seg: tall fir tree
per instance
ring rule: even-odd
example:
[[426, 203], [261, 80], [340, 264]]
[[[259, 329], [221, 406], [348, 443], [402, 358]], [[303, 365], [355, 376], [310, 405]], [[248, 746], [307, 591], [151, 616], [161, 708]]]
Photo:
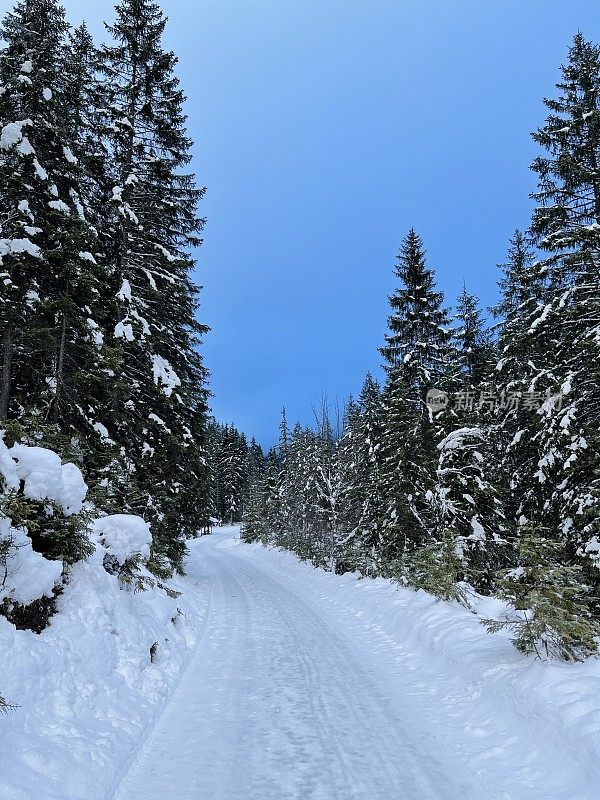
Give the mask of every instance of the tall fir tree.
[[4, 123], [0, 160], [2, 164], [0, 186], [5, 212], [2, 222], [4, 284], [0, 307], [3, 342], [3, 376], [0, 394], [0, 417], [27, 418], [38, 432], [51, 426], [80, 443], [92, 437], [93, 413], [88, 406], [102, 393], [109, 361], [97, 320], [102, 314], [101, 297], [107, 274], [97, 260], [98, 232], [89, 219], [82, 198], [83, 174], [81, 162], [76, 154], [78, 134], [69, 86], [70, 69], [66, 37], [68, 28], [62, 7], [52, 0], [22, 0], [4, 20], [1, 33], [5, 45], [0, 56], [0, 76], [3, 89], [0, 98], [0, 112]]
[[191, 159], [191, 143], [185, 130], [184, 97], [175, 74], [176, 56], [163, 49], [162, 40], [166, 20], [157, 4], [148, 0], [124, 0], [116, 8], [116, 20], [108, 29], [114, 42], [103, 46], [99, 55], [107, 102], [103, 125], [112, 153], [111, 221], [109, 230], [112, 292], [115, 300], [111, 336], [118, 349], [117, 378], [128, 386], [127, 397], [115, 398], [102, 423], [122, 449], [139, 491], [139, 506], [133, 509], [153, 522], [154, 552], [180, 565], [185, 535], [192, 535], [198, 518], [204, 514], [208, 494], [206, 456], [206, 375], [198, 350], [199, 339], [206, 328], [197, 321], [198, 302], [197, 289], [192, 280], [193, 250], [200, 242], [199, 235], [203, 225], [195, 210], [203, 192], [195, 187], [193, 175], [186, 171]]
[[383, 462], [381, 492], [387, 507], [382, 529], [385, 540], [385, 559], [401, 565], [400, 569], [405, 580], [410, 572], [410, 563], [415, 551], [427, 538], [430, 529], [428, 497], [433, 487], [436, 456], [436, 442], [444, 428], [426, 403], [428, 390], [448, 390], [452, 366], [452, 350], [449, 318], [443, 306], [443, 295], [436, 290], [434, 272], [428, 267], [422, 240], [412, 228], [403, 241], [395, 271], [400, 284], [389, 300], [391, 309], [385, 343], [381, 349], [388, 377], [384, 397], [386, 419], [382, 441]]

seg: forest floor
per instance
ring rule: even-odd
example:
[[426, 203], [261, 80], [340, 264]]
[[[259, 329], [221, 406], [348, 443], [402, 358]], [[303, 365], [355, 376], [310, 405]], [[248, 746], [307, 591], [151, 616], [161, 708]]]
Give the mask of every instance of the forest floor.
[[600, 670], [597, 660], [580, 665], [547, 664], [519, 655], [504, 635], [487, 635], [479, 619], [496, 608], [481, 606], [477, 615], [455, 603], [441, 603], [422, 592], [400, 588], [384, 580], [359, 579], [356, 575], [336, 576], [299, 562], [291, 553], [240, 543], [237, 528], [226, 528], [192, 543], [185, 580], [205, 588], [207, 603], [193, 656], [167, 705], [153, 725], [116, 791], [115, 800], [435, 800], [589, 800], [600, 797]]

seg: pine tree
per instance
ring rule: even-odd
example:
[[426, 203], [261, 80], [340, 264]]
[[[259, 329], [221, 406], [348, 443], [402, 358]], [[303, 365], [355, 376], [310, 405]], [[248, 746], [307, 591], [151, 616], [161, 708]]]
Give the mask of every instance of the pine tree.
[[600, 50], [577, 34], [558, 85], [559, 98], [544, 101], [551, 113], [533, 138], [547, 151], [532, 164], [539, 181], [531, 230], [533, 242], [543, 251], [539, 262], [535, 263], [522, 236], [514, 238], [510, 266], [504, 277], [502, 310], [506, 316], [501, 335], [501, 357], [498, 374], [509, 378], [508, 387], [520, 389], [520, 409], [514, 400], [500, 423], [507, 454], [502, 459], [502, 473], [510, 478], [508, 496], [512, 500], [514, 566], [504, 574], [501, 591], [525, 616], [512, 625], [517, 632], [516, 643], [522, 649], [578, 658], [592, 651], [594, 628], [590, 618], [596, 579], [594, 542], [588, 539], [590, 514], [597, 517], [597, 497], [594, 493], [598, 461], [598, 333], [600, 329], [599, 272], [600, 189], [597, 180], [597, 165], [600, 149], [600, 113], [599, 108]]
[[428, 498], [433, 487], [436, 456], [436, 442], [443, 430], [438, 417], [427, 407], [426, 400], [429, 389], [445, 390], [452, 387], [450, 327], [441, 292], [436, 292], [434, 275], [427, 265], [422, 241], [413, 229], [405, 238], [398, 258], [395, 273], [401, 283], [389, 300], [392, 312], [389, 318], [385, 346], [381, 349], [388, 377], [385, 392], [385, 423], [382, 446], [383, 465], [381, 479], [381, 492], [387, 507], [382, 529], [385, 540], [384, 559], [394, 564], [393, 569], [407, 580], [414, 551], [427, 539], [430, 528]]
[[369, 373], [364, 382], [357, 404], [350, 403], [347, 411], [346, 432], [339, 446], [339, 456], [343, 482], [342, 491], [343, 524], [347, 533], [339, 565], [340, 569], [359, 570], [367, 574], [376, 573], [379, 559], [379, 551], [382, 543], [381, 528], [384, 518], [384, 500], [381, 493], [383, 460], [382, 447], [384, 426], [382, 389]]
[[498, 400], [495, 414], [493, 439], [497, 442], [493, 460], [498, 466], [498, 483], [506, 499], [506, 511], [508, 519], [514, 526], [523, 517], [528, 518], [542, 514], [544, 501], [539, 484], [533, 477], [540, 455], [538, 442], [541, 420], [538, 411], [546, 397], [537, 389], [541, 365], [547, 362], [548, 357], [545, 339], [538, 337], [536, 323], [544, 306], [543, 300], [546, 289], [545, 272], [535, 257], [530, 236], [516, 229], [510, 242], [506, 264], [501, 265], [502, 275], [499, 284], [501, 295], [500, 302], [491, 310], [500, 318], [498, 344], [499, 359], [494, 368], [494, 377], [491, 383], [494, 395]]
[[5, 44], [0, 61], [1, 94], [0, 109], [4, 121], [0, 161], [0, 189], [6, 210], [2, 225], [2, 257], [5, 276], [0, 308], [3, 343], [3, 376], [0, 403], [0, 417], [28, 415], [37, 428], [51, 422], [64, 433], [89, 437], [91, 423], [85, 403], [102, 390], [102, 376], [97, 373], [106, 365], [101, 336], [94, 319], [105, 275], [96, 261], [97, 232], [86, 217], [81, 200], [82, 173], [75, 150], [73, 117], [68, 103], [65, 12], [54, 0], [22, 0], [4, 20], [1, 33]]
[[217, 508], [219, 517], [231, 524], [240, 521], [242, 517], [247, 496], [249, 471], [248, 464], [248, 448], [245, 436], [232, 426], [225, 425], [217, 456], [217, 466], [219, 486], [219, 502]]
[[454, 346], [456, 351], [458, 372], [462, 389], [467, 391], [482, 388], [488, 373], [493, 347], [490, 335], [486, 328], [477, 297], [469, 293], [464, 285], [463, 290], [458, 299], [455, 317], [459, 327], [454, 333]]
[[389, 300], [391, 311], [388, 321], [389, 330], [385, 337], [385, 345], [381, 350], [389, 374], [400, 372], [413, 397], [415, 403], [421, 403], [421, 412], [425, 406], [425, 399], [428, 389], [440, 383], [446, 373], [450, 335], [447, 313], [442, 307], [443, 295], [435, 289], [434, 272], [426, 266], [426, 255], [421, 238], [412, 228], [405, 238], [398, 256], [394, 273], [401, 283]]
[[517, 567], [504, 571], [500, 581], [499, 594], [519, 612], [502, 621], [486, 620], [486, 627], [492, 632], [506, 627], [513, 635], [513, 642], [521, 652], [568, 660], [582, 660], [597, 651], [598, 622], [594, 620], [582, 568], [565, 558], [564, 546], [544, 529], [534, 523], [528, 523], [521, 529]]
[[486, 430], [482, 427], [465, 427], [451, 432], [438, 444], [439, 458], [436, 474], [436, 485], [431, 498], [434, 516], [433, 537], [419, 552], [416, 582], [427, 590], [445, 597], [455, 597], [466, 601], [466, 591], [460, 584], [465, 582], [487, 595], [493, 590], [496, 571], [503, 565], [507, 547], [504, 513], [498, 493], [485, 473], [490, 463]]
[[383, 396], [384, 410], [384, 421], [382, 435], [380, 482], [378, 493], [384, 504], [384, 515], [381, 525], [381, 542], [378, 548], [381, 570], [407, 583], [411, 578], [412, 566], [416, 551], [427, 542], [431, 528], [430, 496], [434, 483], [433, 467], [434, 439], [434, 430], [428, 419], [416, 411], [415, 399], [399, 370], [390, 376]]
[[600, 152], [600, 48], [589, 42], [579, 33], [575, 37], [558, 87], [559, 97], [544, 101], [550, 112], [544, 125], [534, 134], [534, 139], [547, 151], [532, 164], [539, 181], [538, 190], [533, 196], [537, 204], [533, 217], [532, 230], [537, 244], [547, 254], [541, 263], [548, 276], [544, 309], [535, 321], [539, 334], [550, 340], [545, 368], [549, 375], [554, 396], [545, 405], [540, 436], [540, 458], [535, 476], [543, 483], [553, 516], [548, 521], [551, 527], [567, 534], [569, 551], [586, 545], [581, 523], [583, 510], [593, 501], [593, 477], [598, 468], [600, 384], [600, 183], [597, 175]]
[[206, 328], [196, 321], [197, 289], [190, 278], [194, 263], [190, 252], [198, 244], [202, 224], [195, 211], [202, 194], [185, 168], [189, 165], [191, 143], [185, 132], [184, 97], [174, 73], [177, 58], [161, 46], [166, 19], [152, 0], [125, 0], [117, 6], [115, 23], [107, 28], [115, 41], [100, 50], [100, 70], [105, 77], [106, 105], [104, 129], [111, 148], [112, 165], [111, 214], [109, 234], [112, 296], [116, 299], [110, 335], [118, 351], [117, 378], [128, 386], [128, 396], [114, 399], [103, 421], [111, 436], [122, 448], [140, 493], [140, 505], [132, 508], [152, 522], [155, 551], [180, 565], [184, 536], [193, 535], [194, 520], [205, 517], [208, 499], [206, 453], [206, 374], [196, 345]]

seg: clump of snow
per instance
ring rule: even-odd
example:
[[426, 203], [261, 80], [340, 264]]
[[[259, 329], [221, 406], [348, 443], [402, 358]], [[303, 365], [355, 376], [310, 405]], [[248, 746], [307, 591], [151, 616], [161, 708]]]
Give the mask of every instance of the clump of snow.
[[134, 341], [133, 330], [132, 325], [121, 320], [115, 327], [114, 332], [114, 338], [123, 338], [127, 341]]
[[43, 89], [42, 94], [44, 100], [49, 101], [52, 99], [53, 95], [52, 90], [47, 87]]
[[101, 545], [109, 554], [115, 557], [120, 565], [135, 557], [141, 557], [144, 561], [150, 557], [150, 548], [152, 539], [149, 524], [140, 517], [133, 515], [116, 514], [102, 517], [94, 521], [91, 527], [91, 538]]
[[24, 482], [23, 492], [25, 497], [35, 500], [52, 500], [59, 504], [67, 515], [78, 513], [82, 510], [87, 488], [80, 470], [75, 464], [62, 464], [59, 455], [45, 448], [28, 446], [16, 443], [8, 452], [16, 465], [16, 470], [19, 480]]
[[25, 238], [19, 239], [0, 239], [0, 261], [3, 256], [11, 254], [27, 253], [35, 258], [40, 257], [40, 248], [29, 240]]
[[132, 295], [131, 286], [128, 280], [124, 278], [120, 289], [116, 296], [119, 299], [123, 301], [131, 301]]
[[3, 126], [0, 132], [0, 149], [7, 150], [19, 143], [23, 136], [22, 128], [26, 123], [23, 121], [9, 122]]
[[169, 429], [164, 421], [154, 413], [150, 413], [147, 418], [155, 422], [162, 427], [168, 432], [170, 432], [170, 429]]
[[99, 346], [103, 343], [104, 339], [103, 333], [100, 329], [99, 325], [91, 318], [87, 318], [87, 324], [91, 332], [91, 336], [92, 340], [95, 344]]
[[180, 379], [168, 361], [161, 356], [155, 354], [151, 356], [153, 368], [154, 382], [157, 386], [160, 380], [163, 393], [168, 397], [170, 397], [174, 388], [178, 387], [181, 383]]
[[48, 206], [53, 209], [61, 212], [66, 214], [70, 214], [70, 209], [68, 205], [60, 200], [48, 201]]
[[41, 165], [37, 159], [34, 159], [33, 163], [36, 174], [39, 179], [44, 181], [48, 179], [48, 174], [44, 168]]

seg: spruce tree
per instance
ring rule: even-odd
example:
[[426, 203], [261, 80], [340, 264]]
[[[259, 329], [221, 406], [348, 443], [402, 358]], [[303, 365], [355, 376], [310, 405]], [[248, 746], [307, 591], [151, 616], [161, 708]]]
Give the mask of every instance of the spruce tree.
[[493, 347], [490, 335], [486, 327], [477, 297], [468, 292], [465, 285], [457, 301], [455, 317], [458, 326], [454, 333], [454, 345], [456, 353], [459, 381], [462, 390], [482, 390], [489, 371], [490, 362], [493, 352]]
[[104, 76], [107, 101], [104, 118], [104, 132], [110, 144], [112, 162], [109, 235], [111, 270], [111, 291], [115, 301], [110, 336], [118, 351], [117, 378], [128, 387], [127, 397], [115, 398], [105, 421], [110, 437], [123, 448], [129, 471], [134, 473], [140, 501], [133, 509], [152, 522], [155, 551], [180, 565], [184, 536], [193, 534], [199, 518], [205, 516], [208, 499], [206, 453], [206, 375], [198, 350], [199, 337], [207, 329], [197, 321], [197, 288], [192, 281], [193, 248], [198, 245], [202, 222], [195, 211], [203, 191], [196, 188], [193, 177], [188, 171], [191, 144], [185, 129], [184, 96], [175, 73], [176, 57], [161, 46], [166, 19], [152, 0], [124, 0], [116, 8], [116, 22], [107, 28], [114, 41], [100, 48], [100, 70]]
[[377, 572], [380, 555], [385, 506], [381, 491], [382, 487], [384, 410], [381, 387], [369, 373], [365, 379], [357, 404], [350, 404], [347, 413], [346, 432], [340, 444], [340, 465], [343, 471], [342, 502], [344, 524], [348, 535], [343, 550], [343, 561], [340, 566], [351, 570], [358, 569], [368, 575]]
[[382, 446], [383, 464], [381, 479], [381, 492], [387, 507], [383, 524], [385, 560], [393, 563], [404, 579], [408, 579], [411, 557], [427, 538], [430, 528], [428, 499], [433, 487], [436, 456], [436, 442], [443, 429], [438, 418], [426, 405], [427, 394], [430, 389], [451, 389], [452, 353], [449, 319], [443, 305], [443, 295], [435, 289], [434, 273], [427, 265], [422, 241], [413, 228], [404, 239], [395, 270], [400, 285], [389, 299], [391, 308], [385, 346], [381, 349], [388, 377], [384, 395], [385, 421]]
[[0, 417], [25, 414], [37, 429], [51, 422], [67, 435], [90, 436], [93, 422], [85, 403], [101, 391], [103, 377], [98, 374], [106, 364], [102, 338], [95, 319], [106, 274], [96, 260], [97, 232], [86, 216], [81, 199], [82, 173], [76, 150], [73, 117], [69, 103], [65, 12], [54, 0], [23, 0], [4, 18], [1, 35], [5, 43], [0, 59], [0, 110], [4, 123], [0, 159], [0, 189], [6, 210], [2, 223], [3, 290], [0, 307], [3, 342], [3, 376], [0, 403]]

